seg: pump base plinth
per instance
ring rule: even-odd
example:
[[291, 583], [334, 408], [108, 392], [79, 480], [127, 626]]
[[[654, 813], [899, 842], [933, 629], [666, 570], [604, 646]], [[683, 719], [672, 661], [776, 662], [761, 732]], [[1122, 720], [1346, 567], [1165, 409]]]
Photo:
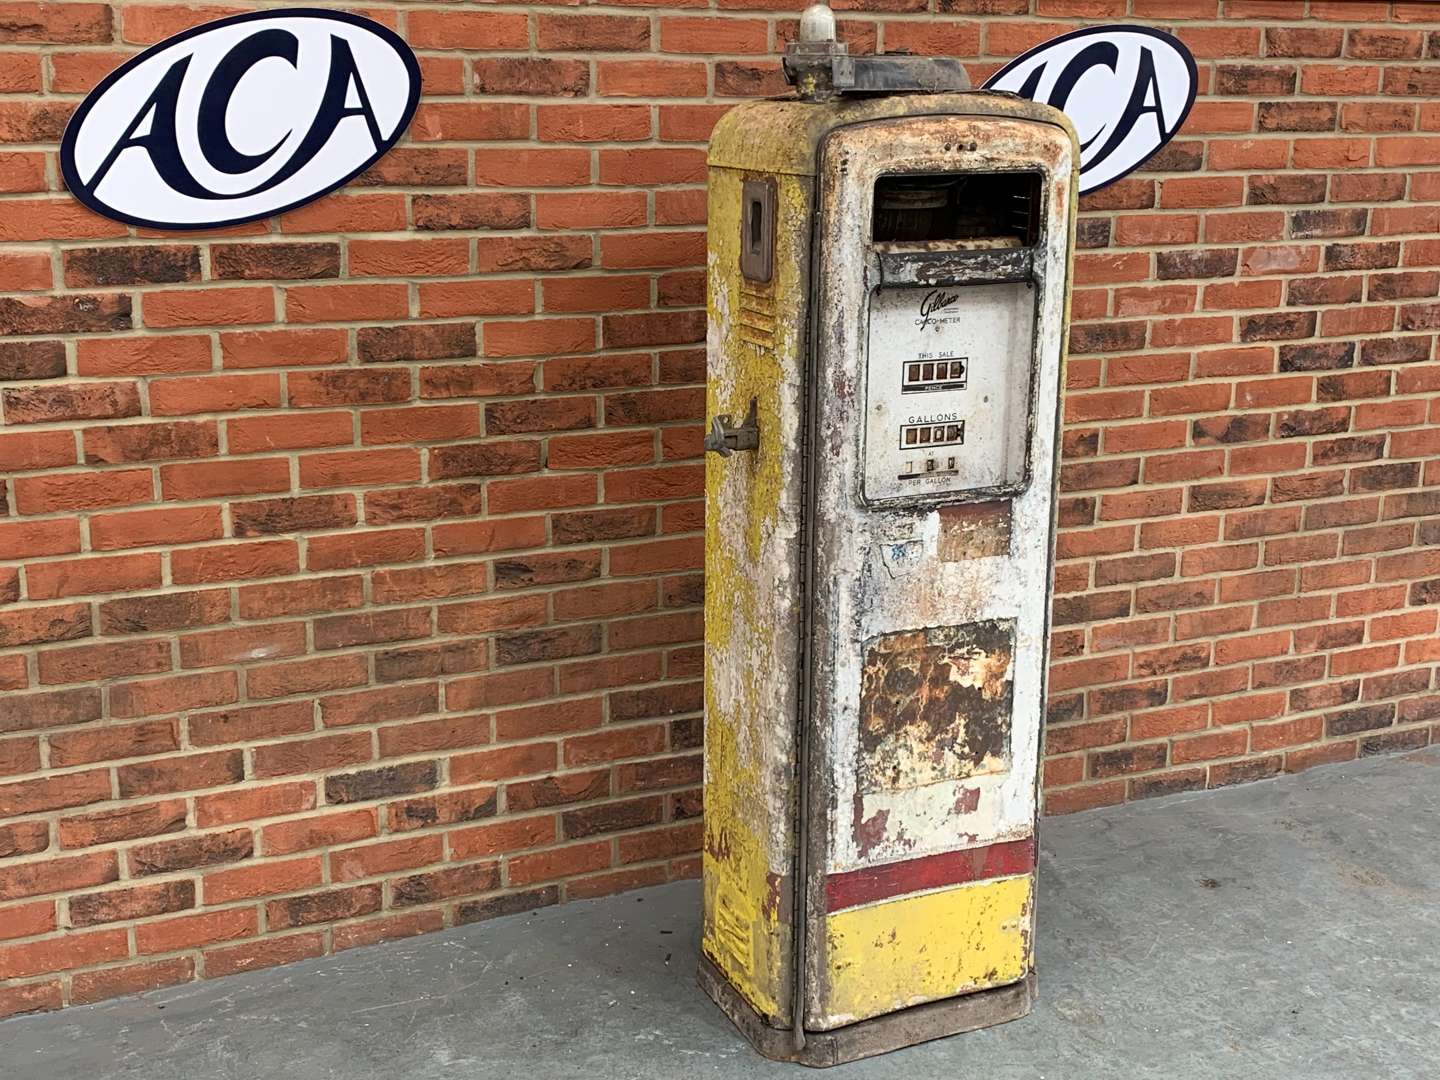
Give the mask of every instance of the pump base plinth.
[[813, 1067], [824, 1067], [850, 1062], [940, 1038], [1016, 1020], [1030, 1013], [1037, 996], [1036, 972], [1032, 971], [1018, 983], [921, 1005], [832, 1030], [807, 1032], [804, 1048], [796, 1050], [792, 1031], [769, 1026], [703, 954], [699, 960], [698, 982], [759, 1053], [772, 1060], [789, 1061]]

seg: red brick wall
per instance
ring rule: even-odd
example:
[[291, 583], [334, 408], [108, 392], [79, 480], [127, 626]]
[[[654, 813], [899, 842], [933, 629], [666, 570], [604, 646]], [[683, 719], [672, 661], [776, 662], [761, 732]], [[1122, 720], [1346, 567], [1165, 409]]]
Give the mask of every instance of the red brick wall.
[[[55, 146], [67, 115], [89, 86], [137, 47], [234, 8], [0, 2], [0, 639], [0, 1015], [250, 968], [694, 872], [699, 829], [703, 142], [727, 101], [781, 89], [774, 56], [795, 18], [759, 0], [696, 7], [383, 4], [364, 10], [400, 30], [422, 56], [427, 94], [405, 143], [350, 189], [276, 220], [212, 235], [148, 235], [96, 218], [59, 192]], [[1094, 20], [1124, 17], [1174, 28], [1199, 57], [1204, 97], [1155, 167], [1086, 200], [1076, 278], [1047, 776], [1050, 809], [1063, 811], [1427, 743], [1438, 717], [1436, 603], [1440, 596], [1440, 238], [1440, 11], [1426, 3], [1259, 1], [1042, 0], [882, 1], [854, 4], [842, 22], [855, 47], [943, 51], [971, 58], [976, 81], [1026, 46]]]

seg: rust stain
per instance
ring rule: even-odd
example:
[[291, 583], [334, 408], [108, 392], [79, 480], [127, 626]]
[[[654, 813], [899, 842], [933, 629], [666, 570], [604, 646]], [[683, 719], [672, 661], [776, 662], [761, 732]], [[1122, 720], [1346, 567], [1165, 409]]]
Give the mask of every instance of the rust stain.
[[967, 815], [975, 812], [978, 807], [981, 793], [978, 788], [967, 787], [961, 789], [956, 799], [954, 806], [955, 813], [959, 815]]
[[866, 642], [860, 705], [858, 790], [868, 792], [904, 790], [939, 781], [1005, 771], [1009, 769], [1015, 621], [1004, 619], [880, 635]]
[[888, 809], [882, 809], [866, 820], [863, 816], [863, 799], [858, 794], [854, 799], [852, 819], [852, 830], [858, 853], [863, 858], [868, 856], [872, 848], [884, 841], [889, 814]]
[[938, 556], [942, 561], [955, 562], [988, 557], [1008, 557], [1011, 552], [1012, 524], [1012, 502], [1006, 501], [946, 506], [939, 508], [940, 527], [938, 545]]
[[728, 831], [722, 827], [716, 830], [706, 829], [703, 842], [705, 853], [714, 859], [721, 861], [727, 861], [732, 853]]
[[772, 921], [783, 922], [790, 922], [790, 898], [789, 877], [773, 872], [766, 872], [766, 894], [762, 906], [762, 911], [766, 918]]

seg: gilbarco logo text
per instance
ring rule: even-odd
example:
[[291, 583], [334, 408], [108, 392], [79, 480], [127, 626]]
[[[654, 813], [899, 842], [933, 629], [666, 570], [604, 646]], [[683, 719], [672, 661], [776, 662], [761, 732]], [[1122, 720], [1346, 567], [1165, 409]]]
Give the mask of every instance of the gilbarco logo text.
[[170, 229], [210, 228], [258, 219], [289, 210], [339, 187], [371, 165], [397, 141], [415, 112], [420, 90], [419, 66], [409, 47], [385, 26], [345, 12], [314, 9], [278, 9], [221, 19], [168, 39], [127, 62], [104, 80], [83, 102], [65, 131], [60, 159], [66, 184], [75, 196], [102, 215], [134, 224]]
[[918, 328], [923, 329], [940, 323], [958, 321], [955, 317], [937, 317], [938, 314], [957, 302], [961, 298], [959, 293], [937, 289], [928, 291], [919, 306], [919, 316], [915, 321]]

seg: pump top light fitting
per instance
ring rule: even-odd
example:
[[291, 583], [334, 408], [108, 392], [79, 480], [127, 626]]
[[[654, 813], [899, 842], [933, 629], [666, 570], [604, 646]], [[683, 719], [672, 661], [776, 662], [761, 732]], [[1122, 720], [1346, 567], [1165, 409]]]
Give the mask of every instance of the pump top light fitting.
[[851, 56], [847, 44], [838, 40], [836, 18], [829, 6], [822, 2], [807, 6], [800, 18], [798, 39], [788, 44], [783, 61], [785, 75], [802, 100], [814, 102], [825, 101], [837, 96], [886, 95], [902, 93], [943, 93], [968, 90], [971, 86], [963, 64], [953, 58], [890, 54]]

